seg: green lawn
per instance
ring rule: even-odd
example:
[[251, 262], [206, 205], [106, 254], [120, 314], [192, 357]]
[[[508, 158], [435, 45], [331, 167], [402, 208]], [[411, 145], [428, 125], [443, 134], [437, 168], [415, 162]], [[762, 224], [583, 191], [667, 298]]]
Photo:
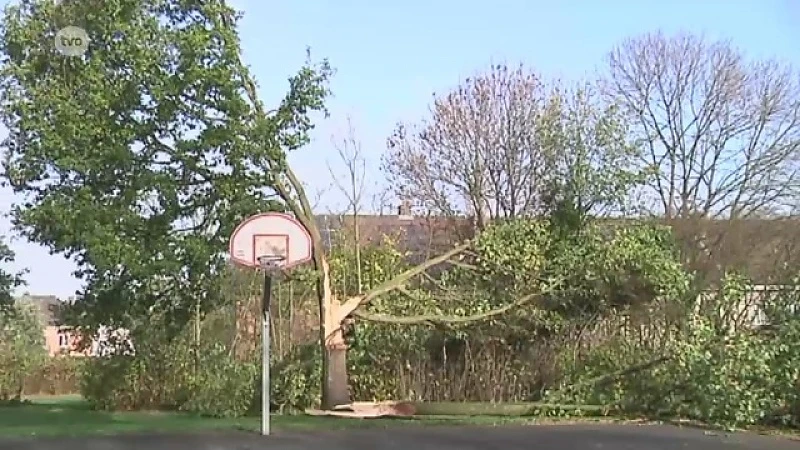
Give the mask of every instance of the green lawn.
[[[229, 419], [216, 419], [171, 412], [120, 412], [110, 413], [91, 410], [79, 396], [30, 398], [34, 403], [25, 405], [0, 407], [0, 436], [69, 436], [154, 431], [242, 430], [256, 432], [260, 431], [260, 417], [252, 417]], [[423, 419], [353, 419], [305, 416], [272, 415], [272, 427], [274, 431], [313, 429], [340, 429], [358, 427], [392, 427], [425, 424], [491, 424], [531, 422], [520, 419], [491, 417], [427, 417]]]

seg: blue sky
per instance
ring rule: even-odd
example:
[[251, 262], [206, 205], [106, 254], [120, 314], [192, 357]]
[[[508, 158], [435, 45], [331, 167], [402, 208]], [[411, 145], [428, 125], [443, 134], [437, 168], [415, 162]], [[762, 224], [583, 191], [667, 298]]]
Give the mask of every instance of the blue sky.
[[[543, 1], [497, 0], [492, 2], [469, 0], [405, 1], [328, 0], [232, 0], [232, 4], [245, 12], [241, 30], [245, 56], [259, 81], [262, 97], [269, 103], [277, 102], [285, 92], [286, 80], [303, 62], [307, 45], [315, 58], [328, 57], [337, 71], [332, 86], [335, 96], [330, 102], [331, 117], [319, 123], [313, 143], [292, 156], [291, 161], [312, 192], [321, 193], [321, 210], [339, 210], [344, 200], [333, 187], [328, 165], [340, 172], [330, 136], [343, 134], [347, 115], [351, 116], [372, 174], [367, 185], [375, 189], [383, 185], [378, 167], [385, 140], [398, 121], [416, 121], [425, 116], [433, 92], [445, 92], [458, 84], [459, 80], [487, 67], [492, 62], [522, 63], [548, 77], [576, 80], [602, 72], [605, 54], [625, 37], [660, 29], [668, 33], [682, 31], [702, 33], [709, 37], [730, 39], [751, 57], [777, 57], [800, 65], [800, 3], [795, 0], [604, 0]], [[27, 291], [38, 294], [72, 295], [81, 284], [71, 276], [74, 265], [40, 247], [17, 238], [11, 242], [18, 258], [14, 268], [29, 267]], [[8, 190], [0, 190], [0, 212], [7, 212], [14, 198]], [[0, 219], [0, 233], [11, 235], [7, 219]]]

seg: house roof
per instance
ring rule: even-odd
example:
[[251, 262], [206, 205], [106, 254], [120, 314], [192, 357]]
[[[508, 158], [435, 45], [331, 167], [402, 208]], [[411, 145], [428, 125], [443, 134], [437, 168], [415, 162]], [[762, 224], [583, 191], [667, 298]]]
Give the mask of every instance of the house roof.
[[[411, 259], [425, 259], [447, 250], [455, 243], [469, 238], [472, 233], [471, 221], [464, 217], [425, 216], [381, 215], [361, 215], [357, 218], [359, 226], [359, 239], [362, 245], [378, 244], [386, 237], [394, 238], [399, 248], [411, 252]], [[334, 238], [339, 234], [353, 229], [354, 219], [352, 215], [318, 215], [316, 219], [325, 246], [329, 248]]]
[[17, 300], [22, 303], [34, 305], [40, 312], [43, 322], [48, 326], [58, 326], [62, 324], [59, 316], [60, 309], [63, 307], [63, 303], [54, 295], [31, 295], [25, 294]]

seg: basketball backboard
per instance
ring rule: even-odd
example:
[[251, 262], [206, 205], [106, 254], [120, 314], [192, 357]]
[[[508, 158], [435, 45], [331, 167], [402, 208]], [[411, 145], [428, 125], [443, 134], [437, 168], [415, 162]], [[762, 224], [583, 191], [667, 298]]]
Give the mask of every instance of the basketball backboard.
[[297, 220], [289, 214], [271, 212], [254, 215], [243, 221], [233, 232], [230, 241], [230, 255], [232, 262], [238, 265], [254, 268], [258, 268], [262, 265], [259, 260], [270, 260], [284, 268], [289, 268], [308, 261], [312, 258], [312, 240], [306, 228]]

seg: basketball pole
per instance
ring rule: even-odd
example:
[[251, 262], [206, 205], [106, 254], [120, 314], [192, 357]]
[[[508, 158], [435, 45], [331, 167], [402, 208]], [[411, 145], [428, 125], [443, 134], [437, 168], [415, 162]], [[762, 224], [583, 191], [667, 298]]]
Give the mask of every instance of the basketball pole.
[[272, 285], [272, 279], [271, 272], [268, 267], [265, 267], [264, 274], [264, 282], [262, 298], [262, 427], [262, 435], [266, 436], [270, 434], [270, 346], [271, 342], [270, 331], [270, 308]]

